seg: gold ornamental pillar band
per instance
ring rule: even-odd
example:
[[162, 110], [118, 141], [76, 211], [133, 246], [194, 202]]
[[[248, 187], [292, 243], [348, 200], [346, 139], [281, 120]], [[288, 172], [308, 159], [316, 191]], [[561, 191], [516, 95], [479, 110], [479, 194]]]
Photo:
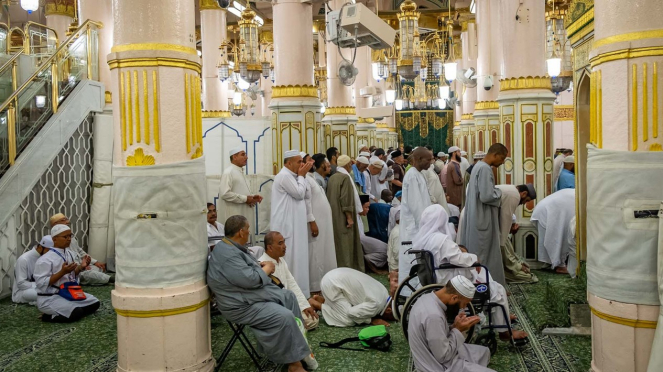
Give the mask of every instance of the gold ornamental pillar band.
[[[113, 44], [108, 60], [114, 95], [112, 100], [115, 134], [113, 186], [138, 190], [145, 197], [135, 200], [121, 194], [114, 196], [114, 205], [116, 264], [118, 274], [112, 296], [112, 303], [117, 312], [118, 357], [117, 371], [212, 371], [214, 366], [210, 340], [209, 291], [204, 279], [204, 266], [197, 264], [189, 265], [187, 274], [178, 279], [164, 277], [156, 289], [154, 280], [135, 274], [141, 268], [126, 261], [138, 248], [152, 257], [153, 275], [168, 269], [181, 258], [172, 247], [180, 246], [193, 263], [206, 258], [206, 248], [198, 249], [196, 244], [192, 245], [204, 231], [205, 190], [204, 165], [200, 158], [203, 154], [202, 135], [201, 67], [195, 44], [195, 1], [165, 0], [111, 0], [114, 17]], [[158, 195], [166, 178], [173, 189], [188, 190], [188, 205], [172, 195]], [[121, 238], [144, 222], [143, 238], [133, 243]], [[164, 228], [175, 228], [171, 213], [179, 216], [176, 228], [181, 232], [167, 241], [163, 241]], [[134, 211], [130, 208], [151, 209]], [[160, 213], [175, 208], [174, 212]], [[132, 167], [146, 167], [139, 170]]]

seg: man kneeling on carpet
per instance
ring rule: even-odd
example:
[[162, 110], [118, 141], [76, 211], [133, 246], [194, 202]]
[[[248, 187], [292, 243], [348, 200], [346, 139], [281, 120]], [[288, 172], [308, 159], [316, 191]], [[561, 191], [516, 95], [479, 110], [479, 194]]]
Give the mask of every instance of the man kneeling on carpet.
[[301, 327], [302, 317], [296, 296], [292, 291], [279, 288], [269, 276], [275, 272], [274, 262], [267, 261], [260, 263], [249, 252], [246, 247], [250, 234], [248, 221], [244, 216], [236, 215], [227, 219], [224, 228], [225, 237], [216, 245], [210, 256], [207, 274], [207, 282], [215, 296], [218, 308], [225, 319], [231, 322], [249, 326], [256, 337], [258, 348], [271, 361], [278, 364], [288, 364], [288, 372], [304, 372], [301, 360], [306, 363], [309, 369], [317, 369], [317, 362], [314, 358], [304, 334], [305, 330]]
[[325, 321], [329, 326], [345, 327], [366, 324], [390, 326], [388, 322], [394, 320], [391, 307], [390, 297], [385, 286], [365, 273], [349, 268], [342, 267], [330, 271], [321, 279], [321, 296], [317, 295], [312, 298], [311, 303], [316, 310], [321, 310]]
[[28, 303], [35, 306], [38, 296], [34, 279], [34, 271], [37, 260], [47, 252], [54, 245], [50, 235], [46, 235], [41, 240], [34, 248], [22, 254], [17, 260], [15, 264], [14, 275], [15, 275], [12, 292], [12, 301], [16, 303]]
[[[493, 370], [486, 367], [490, 359], [490, 352], [488, 348], [478, 345], [465, 344], [465, 336], [462, 334], [480, 321], [478, 316], [467, 317], [465, 313], [460, 311], [470, 303], [476, 291], [471, 281], [463, 276], [455, 276], [443, 288], [437, 291], [423, 295], [413, 306], [409, 316], [408, 332], [409, 336], [409, 344], [416, 369], [420, 372], [488, 372]], [[446, 313], [457, 314], [454, 322], [450, 327], [447, 321]]]
[[271, 276], [276, 278], [275, 282], [280, 282], [284, 289], [292, 291], [295, 295], [302, 313], [306, 330], [317, 328], [319, 321], [319, 317], [314, 308], [312, 308], [290, 271], [284, 258], [286, 250], [285, 238], [279, 232], [273, 231], [269, 231], [264, 238], [265, 252], [259, 259], [260, 262], [272, 262], [276, 268]]
[[50, 230], [53, 241], [53, 247], [38, 259], [35, 266], [34, 277], [38, 294], [37, 303], [38, 310], [43, 313], [41, 317], [42, 321], [64, 323], [73, 322], [93, 313], [99, 308], [100, 302], [93, 295], [83, 292], [79, 283], [80, 274], [85, 271], [90, 262], [89, 256], [79, 264], [75, 260], [74, 255], [69, 248], [73, 235], [69, 227], [63, 224], [57, 224]]

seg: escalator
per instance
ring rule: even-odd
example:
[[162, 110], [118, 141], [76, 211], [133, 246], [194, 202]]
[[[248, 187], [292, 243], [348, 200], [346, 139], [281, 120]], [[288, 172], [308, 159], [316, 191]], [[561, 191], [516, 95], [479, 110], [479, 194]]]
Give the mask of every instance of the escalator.
[[56, 48], [49, 30], [41, 28], [37, 24], [26, 25], [25, 30], [27, 34], [22, 50], [17, 50], [0, 69], [0, 135], [0, 180], [16, 162], [23, 152], [53, 116], [82, 80], [98, 81], [98, 30], [102, 24], [89, 20], [83, 24]]

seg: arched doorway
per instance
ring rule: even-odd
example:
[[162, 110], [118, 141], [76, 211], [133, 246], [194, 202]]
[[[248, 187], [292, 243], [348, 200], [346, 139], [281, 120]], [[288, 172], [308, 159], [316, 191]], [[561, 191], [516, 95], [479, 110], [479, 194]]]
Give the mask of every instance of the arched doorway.
[[575, 172], [576, 176], [576, 235], [578, 260], [586, 260], [586, 217], [587, 195], [586, 179], [587, 173], [587, 151], [586, 144], [590, 143], [590, 72], [584, 69], [579, 76], [575, 99], [576, 105], [574, 133], [575, 139], [575, 147], [574, 152], [576, 164]]

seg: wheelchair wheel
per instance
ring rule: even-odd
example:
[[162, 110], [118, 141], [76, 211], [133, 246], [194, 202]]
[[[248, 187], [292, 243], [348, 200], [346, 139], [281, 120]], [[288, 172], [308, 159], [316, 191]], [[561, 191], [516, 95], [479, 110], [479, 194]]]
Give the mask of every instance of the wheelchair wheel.
[[479, 336], [478, 336], [475, 343], [478, 345], [480, 345], [484, 346], [488, 348], [492, 356], [496, 353], [497, 349], [497, 341], [496, 334], [491, 331], [487, 333]]
[[409, 297], [402, 294], [405, 288], [409, 289], [411, 291], [410, 296], [418, 290], [421, 286], [418, 280], [417, 275], [412, 275], [403, 281], [399, 286], [392, 301], [392, 306], [393, 314], [396, 320], [400, 321], [402, 311]]

